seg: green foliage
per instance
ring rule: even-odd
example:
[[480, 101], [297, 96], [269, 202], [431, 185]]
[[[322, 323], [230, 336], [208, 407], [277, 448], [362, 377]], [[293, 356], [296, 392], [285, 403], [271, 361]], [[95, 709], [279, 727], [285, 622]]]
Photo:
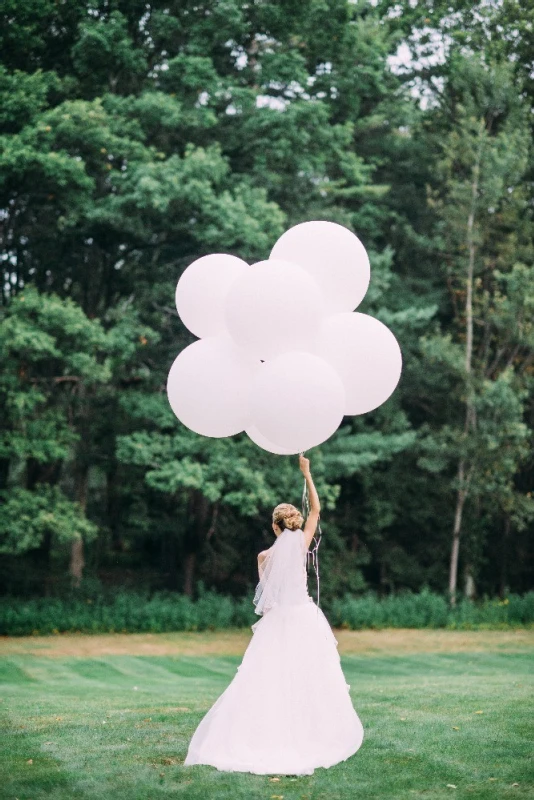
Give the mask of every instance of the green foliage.
[[78, 39], [72, 50], [72, 61], [75, 72], [83, 84], [87, 83], [91, 92], [99, 93], [109, 87], [114, 90], [125, 91], [136, 86], [137, 82], [146, 71], [148, 65], [142, 49], [136, 48], [128, 30], [128, 22], [124, 15], [118, 11], [113, 11], [104, 19], [91, 19], [80, 24]]
[[132, 592], [118, 592], [109, 598], [103, 596], [80, 598], [18, 601], [8, 598], [0, 601], [0, 630], [9, 635], [26, 635], [37, 631], [43, 634], [50, 634], [55, 632], [78, 631], [89, 633], [138, 632], [194, 631], [224, 629], [249, 625], [256, 619], [251, 601], [238, 600], [211, 592], [203, 592], [196, 601], [187, 596], [168, 593], [156, 593], [150, 597]]
[[88, 540], [96, 538], [99, 528], [86, 518], [79, 505], [66, 499], [59, 488], [55, 486], [38, 486], [36, 490], [30, 491], [17, 487], [8, 493], [4, 492], [3, 502], [0, 506], [0, 553], [18, 555], [39, 547], [47, 537], [51, 537], [59, 546], [81, 538]]
[[[403, 374], [394, 395], [375, 412], [345, 420], [336, 436], [310, 454], [324, 510], [323, 589], [331, 598], [363, 591], [444, 590], [459, 482], [457, 464], [464, 458], [469, 484], [463, 511], [460, 569], [482, 594], [524, 592], [529, 586], [533, 502], [532, 421], [534, 330], [531, 150], [533, 82], [528, 62], [532, 11], [513, 3], [429, 4], [384, 0], [369, 5], [342, 0], [244, 4], [238, 1], [96, 6], [82, 0], [8, 2], [0, 9], [0, 188], [2, 283], [0, 405], [4, 424], [0, 439], [0, 487], [13, 510], [27, 491], [29, 512], [49, 490], [59, 520], [70, 517], [62, 503], [74, 503], [72, 537], [84, 518], [97, 528], [97, 538], [86, 537], [86, 571], [93, 578], [109, 570], [115, 583], [143, 572], [152, 587], [192, 592], [196, 579], [229, 596], [242, 596], [255, 574], [257, 552], [270, 544], [269, 514], [282, 499], [299, 504], [302, 486], [295, 459], [270, 456], [241, 436], [219, 441], [196, 436], [179, 425], [168, 406], [164, 387], [171, 362], [192, 339], [178, 318], [172, 301], [177, 280], [188, 263], [209, 252], [231, 252], [252, 262], [267, 257], [276, 238], [288, 225], [307, 219], [331, 219], [354, 229], [370, 252], [373, 280], [359, 310], [381, 319], [397, 335], [403, 354]], [[15, 569], [3, 568], [7, 588], [16, 591], [20, 571], [42, 589], [64, 581], [70, 534], [62, 522], [60, 536], [12, 529], [9, 550], [22, 553]], [[473, 266], [473, 369], [466, 373], [466, 268]], [[414, 57], [401, 68], [392, 59], [400, 45]]]
[[[0, 601], [0, 635], [18, 636], [64, 632], [103, 633], [158, 633], [174, 631], [199, 631], [249, 627], [257, 620], [250, 597], [234, 598], [203, 589], [200, 583], [200, 591], [196, 601], [185, 595], [161, 592], [151, 595], [122, 591], [112, 594], [88, 593], [86, 597], [23, 600], [6, 597]], [[444, 628], [463, 630], [494, 629], [532, 625], [534, 621], [534, 591], [521, 596], [512, 594], [502, 600], [485, 600], [479, 604], [463, 599], [455, 609], [450, 609], [444, 596], [425, 590], [418, 594], [407, 593], [381, 598], [372, 592], [359, 597], [348, 594], [334, 600], [325, 607], [330, 624], [338, 628], [355, 630], [393, 628], [435, 629]]]
[[3, 412], [4, 429], [0, 447], [0, 455], [4, 458], [20, 459], [31, 458], [42, 464], [67, 457], [70, 447], [77, 439], [76, 433], [67, 422], [67, 409], [77, 406], [76, 395], [70, 387], [82, 384], [89, 387], [108, 382], [111, 377], [110, 363], [103, 357], [106, 339], [105, 332], [99, 321], [89, 320], [77, 304], [68, 299], [39, 294], [32, 286], [16, 296], [4, 311], [0, 320], [0, 357], [4, 366], [0, 378], [0, 400]]
[[0, 130], [3, 134], [16, 132], [31, 122], [37, 114], [46, 108], [49, 94], [52, 89], [57, 89], [59, 84], [57, 77], [54, 73], [43, 73], [42, 69], [30, 74], [16, 69], [12, 74], [2, 65], [0, 65]]
[[350, 629], [413, 628], [447, 628], [463, 630], [468, 629], [496, 628], [520, 625], [531, 625], [534, 621], [534, 592], [527, 593], [523, 596], [513, 594], [501, 600], [486, 599], [478, 603], [463, 598], [456, 607], [451, 609], [445, 597], [425, 589], [420, 594], [406, 593], [379, 598], [374, 592], [358, 597], [348, 595], [334, 600], [331, 605], [330, 620], [334, 626]]

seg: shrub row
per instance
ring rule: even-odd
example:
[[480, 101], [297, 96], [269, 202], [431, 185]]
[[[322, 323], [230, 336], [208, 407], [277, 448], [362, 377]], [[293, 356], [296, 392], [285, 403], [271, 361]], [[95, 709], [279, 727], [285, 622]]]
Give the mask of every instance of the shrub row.
[[0, 602], [0, 634], [7, 635], [51, 634], [65, 632], [102, 633], [127, 632], [146, 632], [157, 633], [175, 631], [213, 630], [247, 626], [257, 619], [250, 601], [243, 599], [237, 600], [211, 592], [206, 592], [196, 600], [180, 594], [158, 593], [150, 597], [130, 592], [120, 592], [111, 597], [79, 600], [53, 599], [41, 599], [25, 600], [3, 598]]
[[[150, 596], [123, 591], [112, 596], [80, 599], [35, 599], [1, 598], [0, 603], [0, 634], [13, 636], [78, 632], [88, 633], [198, 631], [248, 627], [258, 620], [249, 597], [236, 599], [205, 590], [196, 600], [180, 594], [158, 593]], [[381, 598], [372, 593], [359, 596], [347, 595], [322, 606], [332, 626], [350, 629], [381, 628], [391, 627], [473, 629], [531, 625], [534, 621], [534, 591], [523, 595], [511, 595], [504, 600], [488, 599], [477, 603], [462, 599], [452, 610], [444, 596], [425, 590], [417, 594], [408, 592]]]
[[534, 592], [527, 593], [523, 596], [512, 594], [504, 599], [487, 599], [477, 602], [461, 598], [453, 609], [445, 597], [425, 589], [417, 594], [409, 592], [379, 598], [372, 593], [357, 597], [348, 595], [331, 603], [329, 619], [333, 626], [351, 629], [380, 628], [392, 627], [397, 628], [435, 628], [468, 629], [490, 627], [524, 626], [534, 623]]

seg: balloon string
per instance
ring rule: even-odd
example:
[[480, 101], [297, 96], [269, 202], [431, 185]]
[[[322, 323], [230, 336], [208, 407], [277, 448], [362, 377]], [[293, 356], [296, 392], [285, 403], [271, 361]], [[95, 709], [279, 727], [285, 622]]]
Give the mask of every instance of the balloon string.
[[[312, 549], [307, 551], [307, 558], [306, 565], [308, 570], [309, 568], [310, 556], [312, 561], [313, 567], [316, 575], [317, 593], [317, 612], [320, 606], [320, 586], [319, 563], [319, 555], [318, 550], [322, 536], [322, 532], [319, 518], [317, 526], [318, 538], [314, 535], [313, 540], [316, 543]], [[308, 517], [310, 512], [309, 494], [306, 480], [304, 480], [304, 484], [302, 496], [302, 506], [303, 516]]]

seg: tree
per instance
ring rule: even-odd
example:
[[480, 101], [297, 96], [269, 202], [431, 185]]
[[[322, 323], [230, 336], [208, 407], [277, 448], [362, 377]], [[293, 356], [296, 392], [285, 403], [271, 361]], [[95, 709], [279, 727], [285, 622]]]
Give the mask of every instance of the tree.
[[[393, 398], [373, 413], [344, 422], [338, 435], [311, 455], [328, 503], [322, 579], [330, 592], [446, 586], [452, 520], [468, 475], [472, 476], [461, 506], [460, 564], [485, 592], [527, 587], [533, 463], [527, 452], [533, 426], [530, 292], [532, 183], [526, 147], [532, 90], [528, 40], [531, 11], [514, 3], [435, 3], [298, 0], [244, 4], [236, 0], [166, 3], [6, 2], [0, 13], [0, 196], [3, 318], [7, 340], [1, 385], [8, 413], [0, 480], [11, 520], [26, 501], [42, 520], [55, 507], [62, 542], [55, 550], [45, 523], [31, 535], [39, 547], [9, 558], [9, 564], [31, 564], [49, 552], [67, 554], [66, 530], [89, 520], [99, 531], [74, 560], [102, 578], [194, 591], [195, 580], [238, 595], [248, 590], [257, 551], [269, 542], [261, 527], [274, 501], [299, 500], [300, 488], [288, 460], [265, 456], [242, 436], [218, 443], [190, 435], [172, 416], [165, 397], [166, 376], [177, 352], [193, 340], [178, 318], [172, 301], [178, 277], [192, 260], [209, 252], [229, 252], [253, 262], [266, 258], [283, 228], [306, 219], [331, 219], [354, 229], [371, 253], [372, 283], [360, 310], [378, 316], [397, 334], [403, 354], [403, 375]], [[404, 67], [393, 59], [400, 45], [413, 56]], [[35, 297], [33, 316], [25, 316], [24, 303]]]
[[[531, 433], [523, 421], [523, 402], [528, 396], [530, 366], [532, 362], [531, 314], [530, 301], [514, 293], [516, 323], [511, 329], [504, 323], [512, 321], [509, 306], [506, 319], [501, 319], [499, 306], [503, 296], [503, 280], [513, 282], [531, 277], [531, 270], [509, 261], [510, 249], [506, 239], [514, 238], [514, 256], [518, 246], [532, 251], [532, 243], [528, 229], [530, 218], [521, 184], [527, 168], [529, 135], [524, 110], [518, 102], [510, 68], [503, 66], [490, 69], [477, 59], [459, 59], [450, 80], [446, 96], [449, 133], [444, 142], [439, 165], [441, 184], [429, 197], [437, 216], [437, 241], [451, 297], [453, 316], [452, 331], [425, 344], [426, 352], [451, 368], [460, 382], [457, 400], [463, 407], [462, 433], [448, 423], [442, 427], [443, 447], [459, 452], [455, 482], [456, 500], [453, 527], [449, 582], [451, 602], [455, 600], [460, 542], [465, 504], [470, 493], [491, 495], [488, 484], [482, 477], [500, 473], [504, 492], [509, 493], [515, 474], [527, 456]], [[473, 593], [472, 564], [466, 564], [467, 593]], [[488, 447], [495, 451], [488, 459]]]
[[[0, 393], [4, 431], [1, 450], [3, 490], [8, 492], [4, 515], [5, 552], [18, 553], [37, 547], [41, 549], [45, 560], [49, 559], [55, 524], [58, 543], [71, 541], [70, 572], [76, 584], [81, 581], [84, 563], [83, 554], [83, 536], [94, 538], [97, 528], [85, 516], [87, 501], [87, 477], [98, 428], [92, 414], [98, 393], [111, 382], [113, 376], [137, 347], [129, 325], [131, 318], [126, 314], [107, 332], [99, 320], [90, 320], [72, 300], [63, 300], [54, 295], [42, 294], [29, 285], [4, 310], [1, 325], [1, 353], [3, 366]], [[66, 466], [70, 469], [72, 502], [67, 501], [58, 483]], [[25, 502], [29, 507], [14, 528], [10, 526]], [[32, 517], [35, 512], [36, 518], [26, 531], [21, 521]], [[151, 330], [144, 328], [141, 337], [151, 336]]]

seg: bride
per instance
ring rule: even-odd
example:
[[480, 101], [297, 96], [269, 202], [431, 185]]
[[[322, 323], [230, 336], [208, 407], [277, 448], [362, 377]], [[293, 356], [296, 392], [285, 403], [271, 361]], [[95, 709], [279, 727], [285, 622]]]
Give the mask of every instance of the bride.
[[309, 460], [301, 455], [299, 463], [309, 490], [310, 510], [306, 523], [298, 510], [290, 504], [281, 504], [274, 509], [272, 527], [276, 537], [274, 544], [258, 556], [259, 580], [253, 602], [260, 619], [252, 625], [253, 635], [234, 678], [200, 722], [190, 742], [184, 765], [202, 764], [211, 765], [222, 771], [236, 771], [260, 774], [311, 775], [317, 767], [329, 767], [347, 759], [361, 747], [364, 733], [362, 724], [353, 706], [340, 662], [336, 639], [324, 614], [308, 593], [306, 555], [318, 525], [320, 502], [310, 473]]

